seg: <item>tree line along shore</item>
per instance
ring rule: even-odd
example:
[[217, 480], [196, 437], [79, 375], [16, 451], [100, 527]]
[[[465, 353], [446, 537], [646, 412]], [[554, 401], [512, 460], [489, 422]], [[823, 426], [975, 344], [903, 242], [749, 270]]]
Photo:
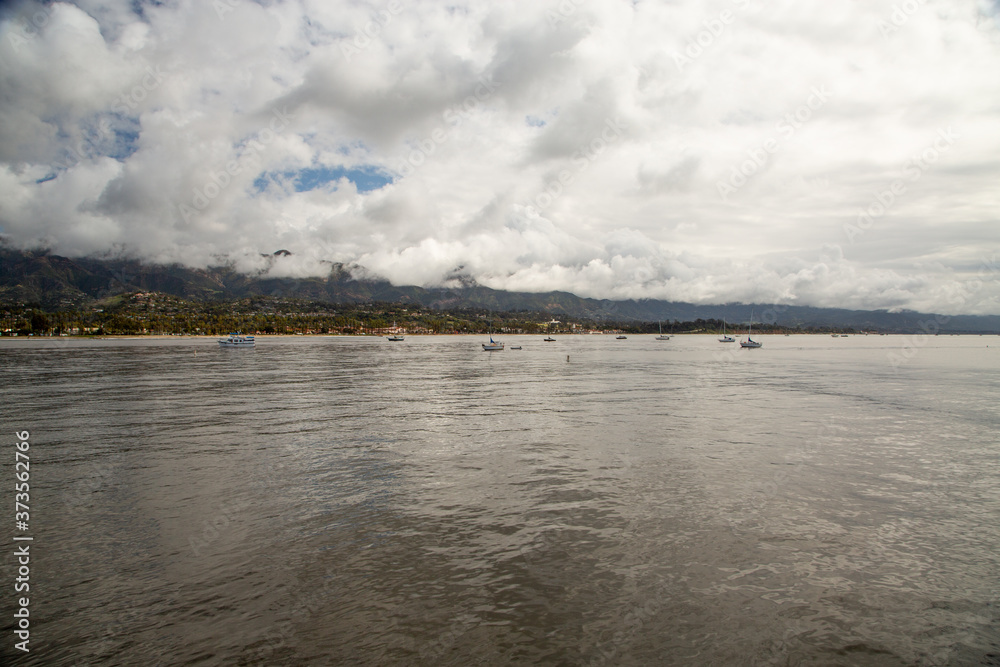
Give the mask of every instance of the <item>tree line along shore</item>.
[[[0, 306], [0, 336], [220, 335], [235, 331], [258, 334], [301, 334], [386, 335], [394, 333], [418, 334], [484, 334], [492, 331], [499, 334], [647, 333], [682, 334], [693, 333], [721, 334], [724, 324], [721, 319], [698, 319], [691, 321], [668, 319], [658, 322], [618, 321], [580, 317], [545, 311], [492, 311], [486, 308], [438, 309], [399, 303], [358, 303], [338, 304], [279, 297], [258, 297], [227, 301], [195, 301], [155, 292], [133, 292], [97, 301], [83, 308], [45, 309], [36, 304], [9, 304]], [[754, 333], [861, 333], [852, 328], [808, 327], [787, 327], [765, 322], [753, 322]], [[735, 334], [745, 331], [746, 324], [727, 322], [726, 331]]]

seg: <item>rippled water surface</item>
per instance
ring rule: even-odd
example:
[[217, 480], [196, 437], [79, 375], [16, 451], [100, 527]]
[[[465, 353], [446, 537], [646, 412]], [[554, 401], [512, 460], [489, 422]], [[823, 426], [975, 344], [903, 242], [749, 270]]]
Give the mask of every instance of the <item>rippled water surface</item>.
[[1, 340], [4, 506], [13, 505], [13, 431], [30, 430], [32, 485], [31, 654], [13, 650], [13, 548], [4, 549], [1, 660], [33, 665], [338, 664], [503, 665], [999, 665], [1000, 644], [1000, 337], [930, 337], [895, 369], [888, 358], [904, 344], [902, 337], [763, 336], [760, 350], [741, 350], [706, 336], [652, 337], [568, 336], [546, 344], [538, 336], [503, 339], [524, 349], [484, 354], [480, 337], [409, 337], [400, 344], [374, 338], [261, 338], [255, 350], [220, 350], [213, 340]]

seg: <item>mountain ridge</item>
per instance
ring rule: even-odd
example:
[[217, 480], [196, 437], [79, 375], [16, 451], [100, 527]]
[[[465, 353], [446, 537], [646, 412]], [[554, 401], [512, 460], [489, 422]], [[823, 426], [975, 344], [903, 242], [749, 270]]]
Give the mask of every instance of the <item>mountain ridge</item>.
[[[747, 322], [753, 310], [756, 321], [786, 326], [851, 327], [856, 329], [896, 332], [932, 331], [978, 333], [1000, 333], [1000, 315], [961, 315], [947, 316], [906, 311], [898, 312], [856, 310], [760, 303], [704, 305], [651, 299], [627, 300], [593, 299], [562, 291], [532, 293], [495, 290], [469, 281], [458, 281], [463, 286], [439, 287], [398, 286], [381, 279], [355, 279], [346, 265], [331, 262], [328, 276], [308, 278], [281, 278], [244, 274], [227, 265], [196, 269], [182, 266], [151, 264], [129, 259], [69, 258], [43, 251], [23, 251], [0, 247], [0, 304], [35, 304], [48, 310], [86, 307], [97, 300], [124, 293], [138, 291], [160, 292], [192, 300], [219, 301], [264, 296], [304, 299], [333, 303], [407, 303], [435, 309], [484, 308], [495, 311], [538, 311], [606, 321], [693, 321], [699, 319], [726, 319], [734, 323]], [[271, 257], [289, 254], [280, 250]]]

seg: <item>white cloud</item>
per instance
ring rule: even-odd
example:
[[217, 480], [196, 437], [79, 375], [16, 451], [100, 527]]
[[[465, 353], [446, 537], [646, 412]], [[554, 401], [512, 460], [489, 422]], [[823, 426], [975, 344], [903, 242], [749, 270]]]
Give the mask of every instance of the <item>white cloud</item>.
[[[945, 312], [1000, 313], [996, 184], [1000, 175], [999, 30], [995, 3], [971, 0], [901, 3], [749, 2], [614, 3], [591, 0], [540, 3], [272, 2], [183, 0], [158, 5], [108, 0], [81, 0], [74, 3], [21, 3], [0, 13], [0, 232], [15, 246], [47, 245], [64, 254], [122, 251], [156, 260], [203, 265], [227, 256], [248, 270], [261, 270], [260, 255], [283, 247], [295, 253], [269, 265], [273, 275], [297, 276], [326, 271], [330, 261], [347, 262], [397, 283], [440, 284], [460, 274], [497, 288], [537, 291], [559, 289], [596, 297], [677, 299], [704, 303], [749, 300], [857, 308], [902, 307]], [[398, 176], [391, 185], [368, 191], [343, 178], [299, 193], [294, 176], [258, 181], [259, 176], [320, 169], [380, 169]], [[955, 136], [944, 151], [940, 132]]]

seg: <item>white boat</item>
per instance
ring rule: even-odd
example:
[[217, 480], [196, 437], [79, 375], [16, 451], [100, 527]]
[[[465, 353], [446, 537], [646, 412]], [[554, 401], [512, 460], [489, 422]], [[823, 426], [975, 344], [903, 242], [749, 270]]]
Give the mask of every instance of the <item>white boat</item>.
[[484, 351], [502, 351], [504, 348], [504, 344], [501, 342], [494, 341], [491, 336], [489, 344], [483, 342], [482, 347]]
[[490, 322], [490, 341], [488, 344], [483, 342], [482, 346], [484, 351], [501, 351], [504, 349], [504, 345], [502, 342], [494, 341], [492, 338], [492, 325]]
[[218, 340], [219, 345], [222, 347], [255, 347], [255, 339], [253, 335], [243, 335], [237, 331], [229, 334], [227, 338]]
[[735, 338], [730, 336], [726, 335], [726, 324], [724, 318], [724, 326], [723, 337], [719, 339], [718, 338], [719, 342], [728, 343], [735, 342]]
[[658, 323], [659, 329], [659, 335], [654, 339], [659, 340], [670, 340], [670, 336], [668, 335], [663, 335], [662, 332], [662, 325], [659, 321]]
[[749, 325], [747, 339], [744, 341], [740, 341], [741, 348], [758, 348], [762, 347], [762, 342], [753, 341], [751, 337], [752, 325], [753, 311], [752, 311]]

